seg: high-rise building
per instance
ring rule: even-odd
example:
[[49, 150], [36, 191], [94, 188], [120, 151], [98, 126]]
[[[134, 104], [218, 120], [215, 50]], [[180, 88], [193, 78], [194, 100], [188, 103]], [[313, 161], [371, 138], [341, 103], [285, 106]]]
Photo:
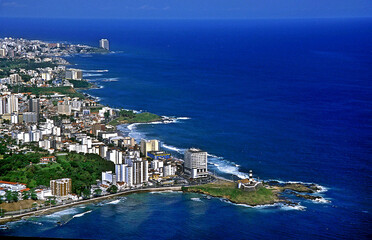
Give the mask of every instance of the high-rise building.
[[29, 112], [32, 112], [36, 113], [37, 118], [37, 122], [39, 120], [40, 106], [40, 104], [39, 99], [35, 98], [37, 99], [29, 99]]
[[7, 97], [0, 97], [0, 115], [8, 113], [7, 112]]
[[62, 197], [66, 196], [71, 193], [72, 187], [72, 183], [70, 178], [61, 178], [63, 179], [52, 180], [50, 181], [50, 185], [52, 193], [52, 195]]
[[125, 169], [125, 181], [129, 187], [133, 186], [133, 167], [130, 166], [126, 166]]
[[37, 123], [38, 121], [38, 116], [36, 112], [24, 112], [23, 115], [23, 122], [28, 123]]
[[127, 165], [125, 164], [116, 164], [115, 167], [115, 172], [117, 180], [117, 182], [125, 182]]
[[57, 105], [58, 114], [71, 115], [71, 106], [69, 101], [65, 100], [66, 101], [59, 101]]
[[21, 82], [22, 82], [22, 79], [20, 75], [16, 73], [12, 74], [9, 76], [9, 84], [12, 85], [16, 85]]
[[67, 69], [65, 73], [65, 77], [66, 79], [75, 80], [82, 80], [82, 71], [79, 69], [74, 69], [70, 68], [72, 69]]
[[106, 39], [101, 39], [99, 42], [100, 49], [101, 48], [108, 50], [109, 50], [109, 41]]
[[139, 185], [148, 181], [148, 163], [145, 159], [145, 161], [135, 161], [132, 163], [133, 167], [133, 184], [135, 185]]
[[159, 141], [157, 140], [148, 140], [142, 139], [141, 142], [141, 153], [146, 157], [147, 157], [147, 153], [151, 151], [159, 151]]
[[192, 178], [206, 177], [208, 175], [207, 166], [207, 152], [195, 148], [191, 148], [187, 150], [186, 149], [184, 156], [184, 170], [186, 174], [187, 174]]
[[11, 113], [18, 112], [19, 108], [18, 103], [18, 98], [14, 95], [10, 95], [8, 96], [7, 107], [7, 113]]

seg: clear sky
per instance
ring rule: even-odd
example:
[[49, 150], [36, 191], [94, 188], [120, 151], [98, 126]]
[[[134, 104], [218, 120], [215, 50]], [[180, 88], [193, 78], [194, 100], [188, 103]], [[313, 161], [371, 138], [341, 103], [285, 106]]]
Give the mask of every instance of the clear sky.
[[238, 18], [242, 19], [249, 18], [309, 18], [368, 17], [372, 17], [372, 0], [0, 0], [0, 17], [22, 17], [55, 18], [112, 18], [135, 19], [225, 19]]

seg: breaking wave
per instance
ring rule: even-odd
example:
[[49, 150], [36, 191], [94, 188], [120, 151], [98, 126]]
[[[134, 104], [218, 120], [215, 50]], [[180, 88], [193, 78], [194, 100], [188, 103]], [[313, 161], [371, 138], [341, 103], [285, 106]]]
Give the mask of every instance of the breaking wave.
[[331, 201], [322, 197], [321, 197], [319, 198], [318, 198], [314, 200], [311, 200], [313, 201], [311, 202], [324, 204], [331, 203]]
[[93, 211], [91, 210], [88, 211], [74, 215], [72, 218], [75, 218], [84, 216], [84, 215], [89, 213]]
[[83, 73], [83, 77], [92, 77], [103, 76], [103, 74], [99, 73]]
[[119, 203], [120, 201], [120, 199], [119, 199], [112, 201], [105, 204], [110, 204], [115, 205]]
[[225, 199], [220, 199], [220, 201], [234, 205], [244, 207], [256, 209], [271, 209], [288, 210], [292, 210], [305, 211], [306, 207], [299, 204], [293, 205], [286, 204], [280, 203], [269, 204], [265, 205], [261, 205], [253, 206], [245, 204], [240, 204], [234, 203]]
[[76, 214], [78, 211], [78, 209], [76, 208], [71, 208], [64, 210], [50, 214], [45, 216], [47, 218], [59, 218], [63, 216], [68, 215]]
[[190, 200], [198, 202], [202, 202], [203, 201], [199, 198], [190, 198]]
[[110, 70], [82, 70], [83, 72], [90, 73], [96, 73], [107, 72]]

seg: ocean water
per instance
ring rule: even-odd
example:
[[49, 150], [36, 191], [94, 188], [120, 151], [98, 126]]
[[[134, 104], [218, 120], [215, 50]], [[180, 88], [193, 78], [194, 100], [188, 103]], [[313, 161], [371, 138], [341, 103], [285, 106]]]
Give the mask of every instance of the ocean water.
[[[73, 56], [66, 58], [77, 67], [83, 69], [87, 79], [98, 84], [100, 88], [86, 91], [92, 95], [99, 97], [102, 103], [110, 106], [151, 112], [161, 115], [178, 117], [177, 122], [166, 124], [145, 124], [121, 126], [122, 131], [136, 138], [160, 139], [164, 149], [180, 157], [187, 147], [198, 147], [209, 152], [210, 170], [222, 176], [235, 179], [245, 177], [250, 168], [258, 178], [269, 180], [313, 182], [323, 186], [326, 191], [319, 193], [328, 201], [321, 203], [299, 200], [300, 207], [294, 208], [280, 205], [254, 208], [235, 205], [214, 198], [209, 200], [198, 194], [169, 193], [132, 195], [116, 204], [88, 205], [87, 210], [60, 214], [56, 218], [43, 217], [11, 224], [11, 228], [0, 235], [114, 239], [120, 238], [161, 239], [188, 238], [195, 239], [245, 239], [253, 237], [260, 239], [367, 239], [371, 234], [371, 188], [372, 131], [371, 127], [372, 107], [371, 83], [372, 75], [372, 19], [256, 20], [235, 21], [135, 20], [35, 20], [0, 19], [0, 37], [6, 36], [97, 45], [100, 38], [109, 38], [112, 53]], [[54, 219], [70, 219], [65, 225], [57, 227]], [[83, 211], [91, 212], [73, 217]]]

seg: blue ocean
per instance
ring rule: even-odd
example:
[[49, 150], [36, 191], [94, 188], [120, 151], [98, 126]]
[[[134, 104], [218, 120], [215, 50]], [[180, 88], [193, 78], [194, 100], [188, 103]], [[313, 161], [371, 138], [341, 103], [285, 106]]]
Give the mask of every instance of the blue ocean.
[[[70, 56], [66, 58], [74, 67], [83, 69], [85, 78], [97, 84], [99, 88], [86, 91], [90, 95], [98, 97], [103, 104], [113, 107], [152, 112], [162, 116], [175, 116], [178, 120], [168, 124], [136, 124], [119, 126], [123, 133], [137, 138], [160, 139], [163, 149], [181, 157], [184, 150], [190, 147], [197, 147], [209, 152], [209, 169], [222, 177], [235, 179], [244, 178], [251, 168], [256, 176], [263, 180], [296, 181], [321, 184], [323, 201], [296, 200], [300, 206], [292, 207], [282, 205], [251, 207], [235, 205], [217, 198], [208, 199], [203, 195], [174, 192], [133, 194], [116, 200], [76, 207], [49, 215], [10, 223], [10, 230], [1, 230], [0, 235], [100, 239], [339, 239], [369, 239], [372, 233], [371, 201], [372, 173], [372, 19], [212, 20], [74, 20], [4, 19], [0, 20], [0, 37], [19, 37], [56, 42], [80, 43], [97, 46], [100, 38], [109, 38], [112, 53]], [[59, 220], [68, 221], [64, 226], [56, 226]]]

